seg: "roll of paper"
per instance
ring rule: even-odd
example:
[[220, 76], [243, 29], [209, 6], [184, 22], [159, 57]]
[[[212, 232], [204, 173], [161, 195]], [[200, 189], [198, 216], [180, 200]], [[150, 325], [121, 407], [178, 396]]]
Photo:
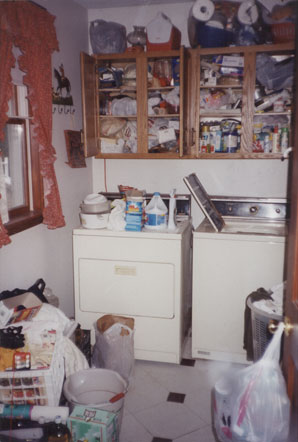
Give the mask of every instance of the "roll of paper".
[[214, 3], [210, 0], [196, 0], [196, 1], [192, 8], [192, 15], [198, 20], [204, 22], [208, 22], [206, 21], [210, 20], [214, 13], [215, 8]]

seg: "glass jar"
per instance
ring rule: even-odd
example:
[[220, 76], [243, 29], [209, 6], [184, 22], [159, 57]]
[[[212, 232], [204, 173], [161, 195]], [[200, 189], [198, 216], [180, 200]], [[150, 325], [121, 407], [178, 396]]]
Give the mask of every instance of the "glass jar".
[[134, 46], [143, 46], [143, 48], [146, 44], [146, 34], [145, 27], [143, 26], [133, 26], [133, 31], [129, 33], [127, 37], [127, 41]]

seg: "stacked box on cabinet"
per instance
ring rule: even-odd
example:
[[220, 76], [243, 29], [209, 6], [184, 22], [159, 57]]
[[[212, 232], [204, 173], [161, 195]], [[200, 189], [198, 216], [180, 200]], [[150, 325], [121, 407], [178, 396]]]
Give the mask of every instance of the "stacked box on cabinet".
[[63, 352], [61, 348], [62, 344], [62, 334], [57, 334], [56, 341], [52, 358], [51, 364], [49, 368], [24, 370], [4, 371], [0, 372], [0, 402], [5, 404], [24, 405], [22, 404], [56, 406], [59, 404], [65, 373]]

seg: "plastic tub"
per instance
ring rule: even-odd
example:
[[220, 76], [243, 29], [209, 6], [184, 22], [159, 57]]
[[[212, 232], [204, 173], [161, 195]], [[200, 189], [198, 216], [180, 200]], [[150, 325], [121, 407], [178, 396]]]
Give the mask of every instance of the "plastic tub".
[[128, 384], [118, 373], [112, 370], [97, 368], [87, 369], [81, 370], [69, 376], [64, 382], [63, 393], [69, 404], [70, 410], [72, 411], [75, 405], [85, 405], [90, 407], [112, 412], [119, 413], [118, 419], [119, 429], [121, 424], [125, 394], [127, 392]]

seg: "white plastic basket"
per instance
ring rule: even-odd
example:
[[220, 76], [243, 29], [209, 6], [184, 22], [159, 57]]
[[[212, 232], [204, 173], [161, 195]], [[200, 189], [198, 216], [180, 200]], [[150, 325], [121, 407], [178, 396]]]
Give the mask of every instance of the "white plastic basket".
[[256, 361], [262, 357], [267, 346], [271, 340], [273, 335], [269, 331], [268, 327], [270, 320], [274, 320], [278, 322], [282, 321], [282, 316], [275, 314], [270, 314], [257, 308], [249, 297], [247, 304], [251, 311], [252, 334], [253, 340], [253, 349], [254, 361]]
[[0, 402], [7, 404], [24, 405], [22, 404], [55, 406], [59, 405], [60, 398], [65, 374], [63, 351], [61, 349], [62, 336], [57, 338], [53, 354], [50, 369], [39, 369], [8, 371], [4, 371], [0, 372]]

